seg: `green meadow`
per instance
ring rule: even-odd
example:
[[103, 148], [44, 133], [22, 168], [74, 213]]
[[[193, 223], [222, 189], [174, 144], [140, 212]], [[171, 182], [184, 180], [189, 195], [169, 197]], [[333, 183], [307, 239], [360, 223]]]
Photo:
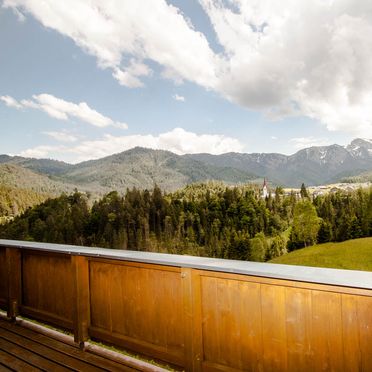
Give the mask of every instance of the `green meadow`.
[[277, 258], [268, 261], [272, 263], [309, 266], [359, 270], [372, 271], [372, 237], [355, 239], [337, 243], [328, 243], [316, 245], [297, 250]]

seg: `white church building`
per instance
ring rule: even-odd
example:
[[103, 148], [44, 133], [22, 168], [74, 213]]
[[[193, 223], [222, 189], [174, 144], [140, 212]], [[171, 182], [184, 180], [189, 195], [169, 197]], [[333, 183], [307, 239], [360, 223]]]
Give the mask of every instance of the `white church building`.
[[264, 181], [262, 189], [262, 198], [265, 198], [269, 196], [269, 194], [267, 186], [266, 178], [264, 178]]

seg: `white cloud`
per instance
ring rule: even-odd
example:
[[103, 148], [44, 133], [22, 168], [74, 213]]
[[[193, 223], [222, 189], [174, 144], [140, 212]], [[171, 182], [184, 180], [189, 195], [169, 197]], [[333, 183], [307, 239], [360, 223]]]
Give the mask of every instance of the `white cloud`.
[[176, 101], [186, 102], [185, 101], [185, 97], [177, 94], [176, 94], [172, 96]]
[[44, 157], [51, 157], [57, 159], [66, 161], [72, 158], [74, 163], [86, 160], [99, 158], [130, 149], [137, 146], [158, 149], [168, 150], [178, 154], [208, 152], [206, 153], [219, 154], [229, 152], [241, 152], [243, 148], [242, 144], [236, 139], [222, 135], [208, 134], [199, 135], [185, 130], [181, 128], [176, 128], [171, 131], [156, 136], [150, 135], [139, 135], [117, 136], [106, 134], [103, 138], [96, 140], [84, 141], [72, 146], [40, 146], [26, 150], [20, 153], [21, 156]]
[[3, 0], [3, 6], [25, 14], [30, 13], [46, 27], [53, 29], [70, 38], [81, 48], [91, 55], [96, 56], [100, 68], [109, 68], [120, 84], [130, 87], [140, 87], [144, 84], [142, 78], [151, 75], [150, 62], [163, 67], [162, 76], [173, 80], [177, 83], [187, 80], [218, 92], [231, 101], [248, 108], [261, 111], [273, 119], [289, 116], [304, 115], [321, 122], [331, 131], [342, 131], [365, 137], [372, 137], [372, 50], [370, 40], [372, 32], [372, 6], [370, 1], [342, 0], [338, 1], [324, 0], [301, 1], [291, 0], [199, 0], [211, 23], [223, 52], [214, 53], [203, 34], [195, 30], [190, 21], [175, 7], [162, 0], [113, 0], [103, 2], [99, 0], [66, 0], [57, 2], [52, 0]]
[[[320, 121], [330, 130], [339, 130], [359, 135], [372, 132], [372, 49], [370, 45], [370, 36], [372, 32], [372, 8], [370, 2], [349, 0], [335, 1], [252, 0], [248, 1], [201, 0], [202, 5], [211, 20], [219, 41], [227, 55], [225, 69], [218, 82], [216, 89], [233, 101], [250, 108], [261, 110], [273, 118], [297, 115], [305, 115]], [[235, 4], [233, 9], [225, 4]]]
[[141, 87], [145, 84], [138, 78], [142, 76], [147, 76], [151, 75], [152, 71], [148, 66], [141, 62], [136, 61], [132, 59], [128, 67], [123, 71], [119, 68], [115, 68], [113, 73], [113, 77], [117, 79], [121, 85], [126, 86], [130, 88], [134, 88]]
[[13, 8], [13, 13], [17, 16], [18, 20], [18, 21], [23, 22], [27, 19], [26, 18], [17, 8]]
[[178, 80], [186, 79], [208, 87], [212, 86], [216, 77], [214, 68], [216, 56], [210, 48], [204, 35], [194, 30], [189, 20], [185, 19], [177, 8], [169, 4], [164, 0], [143, 0], [139, 1], [125, 0], [113, 0], [109, 1], [93, 0], [66, 0], [62, 1], [46, 0], [42, 1], [32, 0], [3, 0], [3, 7], [15, 9], [25, 14], [30, 13], [46, 27], [53, 29], [70, 38], [80, 47], [88, 53], [96, 57], [100, 67], [112, 69], [113, 75], [121, 84], [131, 87], [138, 87], [142, 86], [141, 76], [148, 76], [151, 71], [144, 61], [151, 60], [163, 67], [163, 75]]
[[4, 102], [8, 107], [16, 108], [17, 109], [21, 109], [22, 107], [22, 105], [18, 103], [15, 99], [10, 96], [6, 95], [7, 96], [0, 96], [0, 100]]
[[29, 149], [25, 150], [19, 153], [19, 156], [35, 158], [47, 158], [52, 157], [50, 155], [57, 152], [61, 152], [63, 151], [63, 147], [51, 146], [46, 145], [42, 145]]
[[186, 131], [181, 128], [176, 128], [169, 132], [161, 134], [157, 137], [157, 148], [163, 148], [178, 154], [193, 153], [200, 153], [205, 152], [213, 154], [220, 154], [228, 152], [242, 152], [243, 146], [237, 139], [221, 135], [204, 134], [200, 135]]
[[331, 142], [326, 138], [316, 138], [312, 136], [308, 137], [299, 137], [290, 139], [290, 143], [292, 143], [294, 148], [298, 150], [315, 146], [327, 146], [331, 144]]
[[79, 139], [77, 137], [65, 131], [48, 131], [42, 133], [45, 134], [50, 137], [58, 141], [63, 142], [75, 142]]
[[9, 96], [2, 96], [0, 99], [4, 101], [7, 106], [13, 107], [18, 109], [21, 108], [28, 108], [37, 109], [43, 111], [53, 118], [60, 120], [67, 120], [72, 118], [76, 118], [94, 126], [101, 127], [114, 126], [123, 129], [127, 129], [127, 124], [114, 121], [110, 118], [105, 116], [88, 106], [87, 102], [82, 102], [77, 104], [61, 99], [49, 94], [42, 94], [38, 95], [33, 95], [31, 100], [21, 100], [20, 102]]

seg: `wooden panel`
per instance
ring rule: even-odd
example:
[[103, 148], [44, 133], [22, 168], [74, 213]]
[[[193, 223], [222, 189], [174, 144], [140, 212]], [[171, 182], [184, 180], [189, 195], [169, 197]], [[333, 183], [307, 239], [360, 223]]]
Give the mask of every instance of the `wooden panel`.
[[183, 268], [181, 273], [183, 287], [183, 291], [184, 311], [183, 309], [185, 330], [184, 334], [185, 354], [185, 362], [184, 366], [186, 371], [201, 371], [202, 369], [203, 350], [202, 333], [202, 318], [201, 295], [201, 277], [197, 270], [193, 270], [189, 268]]
[[343, 362], [345, 367], [345, 371], [361, 371], [362, 356], [361, 352], [360, 341], [360, 334], [358, 312], [358, 297], [350, 295], [342, 295], [342, 311], [343, 329], [344, 349]]
[[31, 319], [39, 320], [46, 323], [56, 326], [58, 328], [69, 330], [73, 330], [73, 322], [65, 318], [46, 311], [34, 309], [34, 308], [26, 306], [20, 306], [20, 314], [30, 318]]
[[70, 256], [56, 255], [49, 255], [34, 253], [24, 252], [22, 261], [23, 305], [31, 311], [34, 310], [39, 319], [43, 320], [43, 312], [45, 315], [46, 321], [50, 321], [54, 315], [56, 320], [60, 319], [64, 320], [66, 324], [72, 324], [74, 307], [73, 300], [73, 274]]
[[[299, 286], [294, 282], [292, 286], [270, 285], [263, 279], [264, 284], [249, 281], [250, 277], [245, 277], [222, 273], [203, 272], [201, 277], [202, 333], [204, 355], [203, 371], [234, 371], [241, 370], [276, 371], [280, 370], [293, 371], [315, 371], [319, 370], [332, 371], [372, 371], [372, 297], [365, 296], [366, 292], [360, 297], [358, 288], [355, 295], [341, 294], [342, 288], [329, 292], [316, 285], [313, 290]], [[350, 293], [352, 289], [346, 287], [346, 292]]]
[[302, 371], [312, 371], [313, 360], [311, 340], [312, 318], [312, 312], [311, 291], [303, 289], [290, 288], [286, 288], [285, 295], [285, 301], [286, 307], [285, 311], [286, 315], [286, 331], [287, 345], [288, 371], [298, 371], [300, 365]]
[[[372, 291], [366, 290], [225, 273], [112, 260], [98, 258], [74, 257], [30, 251], [22, 251], [22, 294], [21, 313], [71, 329], [74, 321], [77, 341], [82, 342], [89, 336], [104, 341], [183, 367], [188, 371], [282, 371], [372, 371]], [[0, 249], [0, 306], [3, 293], [7, 298], [8, 288], [2, 279], [8, 270], [1, 270], [4, 259], [4, 249]], [[8, 253], [8, 258], [18, 256], [20, 262], [20, 251], [15, 249], [13, 255]], [[19, 264], [15, 274], [21, 270]]]
[[8, 278], [7, 283], [8, 288], [7, 309], [7, 316], [14, 319], [18, 315], [19, 307], [22, 302], [22, 298], [21, 292], [22, 288], [21, 279], [22, 275], [21, 270], [21, 250], [14, 248], [6, 248], [7, 275]]
[[341, 296], [340, 294], [312, 291], [312, 347], [314, 354], [314, 361], [313, 370], [320, 371], [343, 371], [343, 350], [342, 317]]
[[359, 327], [360, 347], [361, 357], [361, 371], [372, 371], [372, 297], [358, 297], [357, 301], [358, 303], [357, 307], [357, 311]]
[[5, 308], [5, 305], [7, 301], [7, 290], [8, 292], [7, 285], [7, 276], [6, 255], [6, 249], [4, 248], [0, 248], [0, 307]]
[[366, 289], [357, 288], [323, 284], [306, 282], [298, 282], [293, 280], [262, 277], [240, 274], [236, 274], [210, 271], [196, 270], [210, 277], [223, 278], [235, 280], [247, 281], [256, 283], [287, 287], [330, 292], [334, 293], [349, 294], [371, 297], [372, 295], [372, 290]]
[[283, 371], [287, 370], [286, 319], [285, 288], [280, 286], [265, 285], [261, 285], [262, 326], [263, 360], [265, 371]]
[[89, 262], [87, 258], [83, 256], [72, 256], [71, 260], [74, 274], [74, 306], [75, 304], [74, 313], [74, 341], [82, 346], [84, 342], [88, 340], [89, 336], [88, 333], [88, 329], [90, 325], [90, 304], [89, 287], [90, 289], [89, 280]]
[[92, 329], [101, 329], [112, 334], [117, 339], [127, 340], [127, 346], [139, 352], [144, 351], [137, 347], [138, 342], [130, 342], [130, 339], [143, 342], [146, 347], [147, 354], [149, 345], [154, 345], [154, 351], [161, 349], [170, 355], [183, 355], [184, 340], [183, 307], [183, 302], [180, 269], [170, 269], [148, 265], [119, 264], [115, 262], [100, 262], [93, 259], [90, 263], [90, 281], [91, 319]]
[[130, 350], [142, 355], [161, 361], [163, 361], [174, 366], [184, 366], [184, 354], [182, 349], [168, 349], [162, 346], [158, 346], [152, 343], [119, 334], [114, 332], [111, 332], [92, 326], [89, 329], [89, 333], [92, 339], [106, 342], [107, 344], [118, 346], [126, 350]]
[[201, 281], [203, 332], [203, 340], [205, 368], [210, 370], [212, 363], [223, 366], [228, 366], [235, 369], [254, 371], [262, 370], [262, 343], [260, 286], [259, 284], [204, 276]]

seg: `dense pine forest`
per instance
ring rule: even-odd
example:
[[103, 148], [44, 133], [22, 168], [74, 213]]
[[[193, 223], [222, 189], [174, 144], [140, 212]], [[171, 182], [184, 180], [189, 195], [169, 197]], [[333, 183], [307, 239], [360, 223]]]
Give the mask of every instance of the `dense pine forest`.
[[133, 250], [152, 251], [258, 261], [263, 261], [282, 255], [288, 251], [321, 242], [340, 241], [372, 235], [372, 189], [360, 189], [354, 192], [338, 192], [313, 198], [308, 195], [305, 187], [301, 191], [301, 196], [292, 193], [286, 196], [279, 186], [268, 198], [262, 198], [260, 190], [252, 186], [228, 187], [218, 183], [191, 185], [177, 192], [165, 194], [157, 186], [151, 191], [141, 191], [134, 188], [121, 195], [117, 192], [110, 192], [92, 205], [87, 195], [77, 192], [70, 195], [65, 194], [28, 209], [14, 220], [0, 226], [0, 238], [71, 244]]

